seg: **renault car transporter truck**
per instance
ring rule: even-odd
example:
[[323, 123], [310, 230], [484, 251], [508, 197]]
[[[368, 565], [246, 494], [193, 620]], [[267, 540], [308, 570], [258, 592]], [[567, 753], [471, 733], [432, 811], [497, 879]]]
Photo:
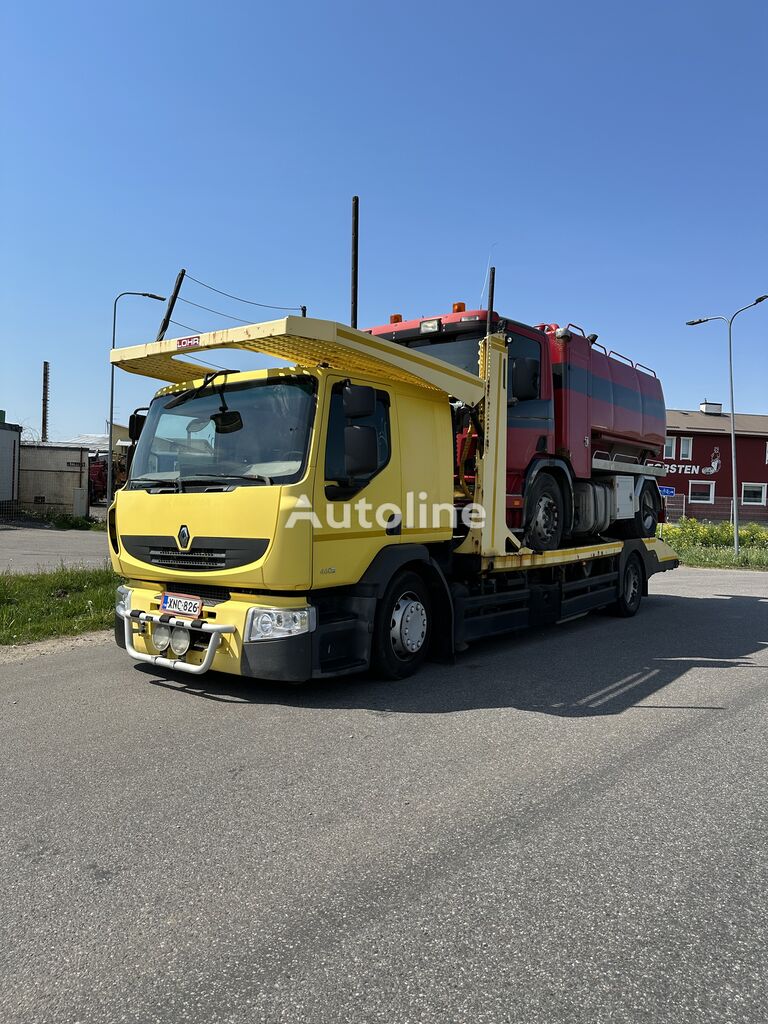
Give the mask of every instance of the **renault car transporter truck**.
[[[401, 678], [415, 672], [428, 656], [450, 658], [474, 640], [535, 624], [556, 623], [605, 607], [625, 617], [636, 614], [652, 574], [678, 566], [674, 552], [655, 535], [664, 508], [656, 481], [666, 422], [661, 385], [653, 372], [607, 350], [574, 326], [530, 326], [457, 303], [446, 316], [392, 322], [365, 332], [325, 320], [297, 317], [113, 350], [113, 365], [166, 383], [146, 409], [131, 416], [132, 455], [129, 476], [108, 512], [108, 536], [113, 568], [126, 580], [117, 591], [115, 640], [136, 660], [195, 675], [211, 670], [253, 678], [294, 682], [373, 670], [382, 677]], [[291, 364], [248, 371], [202, 368], [188, 356], [204, 361], [212, 350], [266, 354]]]

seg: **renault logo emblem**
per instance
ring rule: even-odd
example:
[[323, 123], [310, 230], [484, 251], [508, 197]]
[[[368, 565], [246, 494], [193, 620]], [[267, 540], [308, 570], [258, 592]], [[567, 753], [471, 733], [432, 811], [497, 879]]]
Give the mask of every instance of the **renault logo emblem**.
[[180, 548], [187, 548], [190, 541], [190, 533], [186, 525], [182, 525], [178, 534], [178, 543]]

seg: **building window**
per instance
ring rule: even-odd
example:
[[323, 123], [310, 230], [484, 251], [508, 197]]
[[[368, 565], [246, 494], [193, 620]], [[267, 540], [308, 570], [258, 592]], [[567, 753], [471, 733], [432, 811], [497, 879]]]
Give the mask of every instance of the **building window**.
[[768, 489], [768, 484], [764, 483], [752, 483], [742, 482], [741, 503], [744, 505], [766, 505], [766, 492]]
[[680, 461], [692, 461], [692, 437], [680, 437]]
[[[676, 438], [668, 436], [665, 438], [664, 455], [664, 460], [675, 460]], [[767, 454], [767, 461], [768, 459], [768, 452]]]
[[701, 503], [712, 504], [714, 501], [714, 494], [715, 486], [714, 482], [701, 482], [691, 481], [689, 484], [689, 503]]

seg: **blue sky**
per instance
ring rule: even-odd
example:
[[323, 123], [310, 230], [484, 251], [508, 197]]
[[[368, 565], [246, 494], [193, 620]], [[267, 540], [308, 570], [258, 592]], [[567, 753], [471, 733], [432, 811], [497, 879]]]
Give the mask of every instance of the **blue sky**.
[[[525, 322], [576, 322], [614, 348], [658, 369], [670, 407], [695, 407], [702, 398], [727, 402], [727, 350], [723, 323], [685, 328], [692, 316], [731, 312], [768, 289], [766, 250], [766, 48], [768, 9], [759, 2], [418, 3], [200, 3], [7, 4], [2, 25], [2, 120], [0, 312], [3, 354], [0, 401], [10, 420], [38, 428], [41, 361], [52, 363], [51, 436], [102, 430], [107, 414], [112, 299], [122, 289], [168, 292], [180, 266], [217, 287], [261, 301], [308, 305], [311, 316], [348, 319], [349, 197], [361, 195], [361, 326], [383, 322], [394, 310], [409, 316], [444, 312], [455, 299], [477, 305], [490, 250], [497, 268], [497, 310]], [[734, 328], [737, 408], [768, 413], [768, 302], [740, 316]], [[120, 306], [118, 334], [121, 345], [153, 339], [162, 309], [158, 303], [128, 298]], [[117, 418], [122, 420], [154, 390], [151, 381], [118, 373]], [[182, 295], [248, 319], [249, 310], [190, 284]], [[178, 306], [176, 318], [200, 330], [232, 323], [189, 306]]]

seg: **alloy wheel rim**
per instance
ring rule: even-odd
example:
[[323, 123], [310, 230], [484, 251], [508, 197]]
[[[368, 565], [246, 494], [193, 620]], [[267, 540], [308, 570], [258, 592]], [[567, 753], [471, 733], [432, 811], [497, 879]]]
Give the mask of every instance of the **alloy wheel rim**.
[[633, 564], [628, 567], [625, 578], [625, 600], [628, 606], [633, 606], [638, 598], [640, 587], [640, 574], [637, 566]]
[[409, 658], [415, 656], [422, 648], [426, 639], [427, 627], [427, 619], [426, 610], [416, 594], [412, 592], [406, 592], [399, 597], [393, 607], [390, 625], [390, 637], [393, 650], [399, 658]]
[[557, 505], [550, 497], [544, 496], [539, 501], [534, 519], [534, 528], [544, 537], [549, 538], [555, 535], [558, 526], [559, 516]]

